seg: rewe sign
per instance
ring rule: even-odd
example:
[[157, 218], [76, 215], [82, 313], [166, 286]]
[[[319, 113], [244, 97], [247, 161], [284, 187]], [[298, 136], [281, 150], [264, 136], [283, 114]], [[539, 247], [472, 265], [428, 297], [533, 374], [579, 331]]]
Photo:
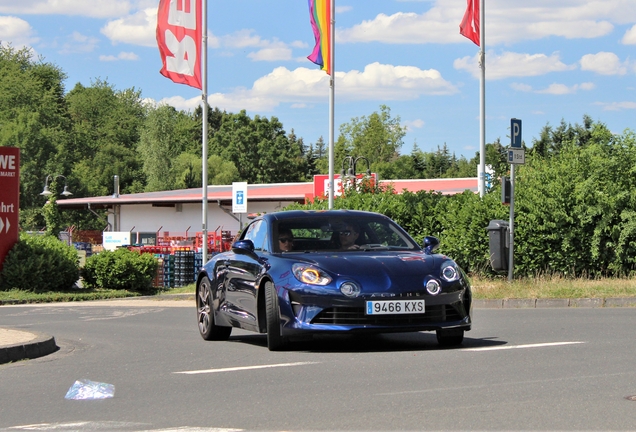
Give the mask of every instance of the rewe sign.
[[19, 168], [20, 166], [20, 152], [18, 148], [10, 147], [0, 147], [0, 256], [0, 271], [6, 255], [9, 251], [19, 239], [19, 202], [20, 180]]
[[160, 0], [157, 17], [156, 38], [163, 65], [160, 73], [176, 83], [185, 84], [202, 90], [201, 69], [202, 22], [202, 0]]
[[[318, 175], [314, 175], [313, 190], [314, 197], [328, 197], [330, 186], [329, 175], [324, 175], [320, 174]], [[334, 192], [334, 197], [342, 196], [344, 192], [343, 181], [340, 174], [334, 174], [334, 181], [335, 185]], [[356, 174], [355, 179], [356, 186], [359, 186], [364, 179], [369, 176], [365, 174]], [[371, 184], [373, 185], [378, 184], [377, 173], [371, 173]], [[351, 182], [354, 180], [346, 177], [345, 182]]]

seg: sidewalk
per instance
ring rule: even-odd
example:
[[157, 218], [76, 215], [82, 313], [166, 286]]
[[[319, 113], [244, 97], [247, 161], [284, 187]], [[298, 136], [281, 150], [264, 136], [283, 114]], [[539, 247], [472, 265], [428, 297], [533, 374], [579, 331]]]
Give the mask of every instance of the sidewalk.
[[[636, 307], [636, 298], [632, 297], [625, 298], [595, 298], [573, 299], [477, 299], [473, 300], [473, 309], [505, 309], [540, 308], [560, 308], [569, 307], [588, 308], [611, 307]], [[0, 364], [41, 357], [52, 353], [58, 350], [54, 337], [42, 334], [6, 328], [0, 328]], [[144, 297], [87, 302], [83, 302], [85, 306], [98, 304], [103, 305], [107, 302], [111, 305], [124, 306], [141, 305], [142, 301], [156, 307], [158, 301], [163, 305], [168, 306], [180, 305], [186, 300], [193, 300], [194, 296], [190, 294], [180, 294], [154, 297]], [[77, 307], [83, 303], [72, 304]]]
[[4, 328], [0, 328], [0, 364], [28, 359], [32, 359], [48, 355], [58, 350], [54, 337], [42, 334], [11, 329]]

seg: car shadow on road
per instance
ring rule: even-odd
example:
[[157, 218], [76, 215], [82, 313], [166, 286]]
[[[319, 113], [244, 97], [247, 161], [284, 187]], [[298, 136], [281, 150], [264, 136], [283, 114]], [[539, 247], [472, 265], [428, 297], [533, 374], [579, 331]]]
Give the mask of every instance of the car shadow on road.
[[[464, 337], [463, 343], [455, 346], [439, 346], [434, 332], [413, 332], [409, 333], [393, 333], [366, 335], [362, 334], [350, 335], [315, 335], [313, 339], [297, 340], [292, 340], [285, 351], [308, 352], [389, 352], [412, 351], [456, 350], [459, 349], [489, 347], [505, 345], [507, 341], [502, 341], [495, 337], [479, 338]], [[245, 343], [267, 349], [267, 335], [237, 335], [230, 338], [231, 342]]]

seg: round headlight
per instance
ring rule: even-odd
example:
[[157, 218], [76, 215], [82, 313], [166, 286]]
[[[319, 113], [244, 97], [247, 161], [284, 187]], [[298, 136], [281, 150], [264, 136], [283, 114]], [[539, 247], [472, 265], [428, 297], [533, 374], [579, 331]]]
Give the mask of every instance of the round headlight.
[[300, 282], [312, 285], [317, 285], [324, 286], [329, 284], [332, 280], [328, 274], [322, 270], [316, 267], [310, 265], [297, 263], [292, 266], [292, 270], [294, 275]]
[[356, 297], [360, 294], [361, 290], [359, 286], [356, 284], [352, 282], [345, 282], [340, 286], [340, 290], [345, 296], [350, 297]]
[[440, 293], [441, 291], [441, 287], [439, 283], [435, 280], [432, 279], [427, 282], [426, 287], [428, 293], [432, 295], [436, 295]]
[[458, 273], [454, 266], [447, 266], [443, 268], [441, 276], [446, 280], [450, 282], [458, 279]]

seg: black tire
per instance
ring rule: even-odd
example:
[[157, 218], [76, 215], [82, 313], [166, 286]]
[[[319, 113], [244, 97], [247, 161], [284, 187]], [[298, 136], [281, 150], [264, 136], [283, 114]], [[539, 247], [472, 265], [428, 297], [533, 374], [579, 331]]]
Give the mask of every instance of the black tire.
[[444, 329], [436, 330], [437, 341], [440, 346], [454, 346], [462, 344], [464, 337], [464, 329], [459, 329], [454, 328], [452, 329]]
[[281, 333], [281, 325], [279, 307], [278, 298], [274, 284], [271, 282], [266, 282], [264, 287], [265, 289], [266, 316], [267, 332], [267, 343], [269, 351], [278, 351], [283, 349], [287, 346], [288, 342], [287, 338], [283, 337]]
[[210, 341], [228, 340], [232, 331], [232, 327], [217, 326], [214, 321], [214, 314], [212, 294], [210, 281], [207, 277], [203, 277], [198, 284], [196, 290], [197, 318], [199, 331], [203, 339]]

